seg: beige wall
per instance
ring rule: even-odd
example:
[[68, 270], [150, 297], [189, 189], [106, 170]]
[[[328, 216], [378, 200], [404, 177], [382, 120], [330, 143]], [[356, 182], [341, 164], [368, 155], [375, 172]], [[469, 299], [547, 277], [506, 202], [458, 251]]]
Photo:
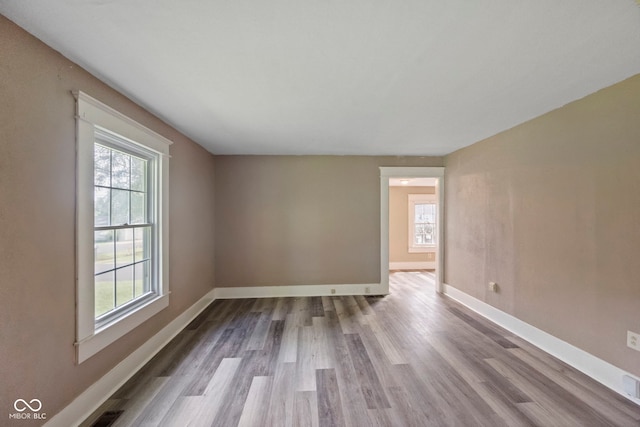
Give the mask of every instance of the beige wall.
[[408, 251], [409, 243], [409, 219], [408, 198], [409, 194], [435, 194], [435, 187], [401, 187], [391, 186], [389, 189], [389, 262], [435, 262], [435, 250], [424, 253], [411, 253]]
[[315, 156], [216, 156], [216, 286], [247, 286], [380, 283], [380, 166], [442, 166], [442, 158], [399, 157]]
[[[16, 398], [39, 398], [43, 404], [43, 411], [51, 417], [148, 339], [212, 288], [214, 278], [213, 259], [213, 202], [214, 158], [209, 153], [5, 19], [0, 17], [0, 169], [0, 418], [5, 419]], [[70, 92], [79, 88], [172, 140], [170, 171], [170, 306], [134, 331], [79, 366], [74, 364], [75, 298], [74, 276], [75, 140], [74, 101]], [[19, 425], [31, 425], [27, 420]]]
[[[549, 333], [636, 375], [640, 375], [640, 353], [626, 347], [626, 330], [640, 332], [640, 284], [637, 265], [640, 251], [640, 74], [627, 80], [446, 157], [446, 228], [445, 281], [450, 284]], [[498, 281], [501, 290], [498, 294], [487, 293], [487, 281]]]

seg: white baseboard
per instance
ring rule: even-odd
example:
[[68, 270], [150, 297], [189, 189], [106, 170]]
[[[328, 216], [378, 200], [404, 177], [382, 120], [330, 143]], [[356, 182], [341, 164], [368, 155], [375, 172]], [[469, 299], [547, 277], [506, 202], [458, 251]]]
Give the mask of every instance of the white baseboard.
[[559, 359], [635, 403], [640, 405], [640, 399], [634, 398], [625, 393], [623, 387], [623, 374], [636, 378], [635, 376], [605, 361], [535, 327], [486, 303], [475, 298], [449, 285], [444, 284], [444, 293], [450, 297], [502, 327]]
[[428, 269], [436, 269], [436, 261], [421, 261], [419, 262], [389, 262], [389, 270], [407, 270]]
[[214, 300], [214, 290], [212, 290], [195, 303], [142, 345], [86, 390], [61, 411], [48, 420], [44, 427], [59, 427], [77, 426], [87, 418], [116, 391], [140, 369], [181, 331]]
[[345, 284], [311, 285], [294, 285], [274, 286], [252, 287], [218, 287], [214, 289], [214, 295], [216, 299], [255, 298], [280, 297], [328, 296], [351, 295], [378, 295], [387, 294], [388, 290], [383, 290], [381, 284]]

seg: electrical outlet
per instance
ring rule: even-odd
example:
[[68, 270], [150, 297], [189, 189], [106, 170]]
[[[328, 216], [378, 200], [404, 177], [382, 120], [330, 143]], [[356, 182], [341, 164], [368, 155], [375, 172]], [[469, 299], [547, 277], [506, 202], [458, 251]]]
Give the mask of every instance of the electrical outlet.
[[489, 291], [493, 292], [497, 292], [498, 290], [498, 286], [496, 282], [489, 282], [488, 289]]
[[331, 291], [330, 289], [331, 294], [335, 294], [336, 292], [335, 288], [331, 288]]
[[635, 333], [631, 331], [627, 331], [627, 346], [635, 350], [640, 351], [640, 334]]
[[371, 290], [370, 292], [370, 287], [365, 287], [365, 294], [370, 294]]

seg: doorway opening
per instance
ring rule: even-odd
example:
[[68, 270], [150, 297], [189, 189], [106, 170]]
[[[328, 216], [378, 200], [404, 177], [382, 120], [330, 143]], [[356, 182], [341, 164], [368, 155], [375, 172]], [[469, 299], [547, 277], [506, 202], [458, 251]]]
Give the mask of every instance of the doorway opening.
[[381, 286], [385, 293], [389, 293], [389, 271], [410, 269], [425, 270], [433, 270], [435, 277], [435, 290], [442, 293], [443, 249], [443, 235], [442, 218], [444, 195], [444, 167], [380, 167], [381, 185]]

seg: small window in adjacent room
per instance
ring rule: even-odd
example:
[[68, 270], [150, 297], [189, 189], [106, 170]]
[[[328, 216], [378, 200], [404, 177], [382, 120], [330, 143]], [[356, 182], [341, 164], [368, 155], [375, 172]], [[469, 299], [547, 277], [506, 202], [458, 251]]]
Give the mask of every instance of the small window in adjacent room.
[[434, 194], [411, 194], [408, 196], [409, 204], [408, 208], [409, 216], [409, 248], [409, 252], [428, 252], [433, 250], [437, 243], [436, 236], [436, 228], [437, 214], [436, 199]]
[[168, 306], [168, 202], [168, 156], [170, 141], [85, 94], [78, 91], [75, 95], [77, 102], [77, 297], [77, 359], [79, 364]]

